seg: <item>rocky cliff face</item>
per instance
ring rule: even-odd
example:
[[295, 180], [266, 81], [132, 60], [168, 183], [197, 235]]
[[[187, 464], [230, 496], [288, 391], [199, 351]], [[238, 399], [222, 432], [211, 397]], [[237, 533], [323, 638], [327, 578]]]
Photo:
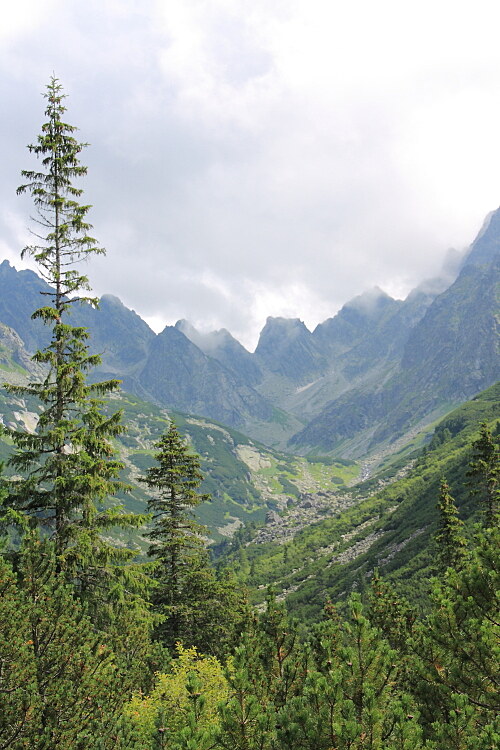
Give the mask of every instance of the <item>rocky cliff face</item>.
[[[251, 383], [260, 377], [260, 371], [248, 352], [228, 334], [223, 333], [208, 343], [220, 359], [207, 355], [178, 329], [170, 327], [157, 336], [140, 317], [112, 295], [103, 295], [98, 310], [86, 304], [76, 305], [68, 319], [73, 325], [87, 326], [91, 335], [89, 341], [91, 351], [101, 354], [102, 363], [91, 375], [92, 380], [118, 376], [126, 389], [140, 397], [180, 410], [209, 417], [233, 426], [244, 427], [247, 421], [255, 422], [271, 420], [273, 407], [251, 387]], [[50, 287], [32, 271], [18, 271], [5, 260], [0, 266], [0, 320], [13, 329], [20, 337], [20, 345], [32, 353], [48, 344], [49, 332], [40, 321], [31, 319], [32, 312], [47, 301], [40, 293], [49, 291]], [[249, 360], [253, 367], [245, 377], [245, 360]], [[10, 347], [17, 351], [12, 341]]]
[[272, 407], [251, 388], [238, 382], [232, 372], [222, 366], [218, 361], [207, 356], [196, 346], [177, 328], [168, 326], [152, 342], [148, 356], [138, 377], [139, 382], [156, 401], [179, 410], [202, 415], [221, 421], [231, 426], [242, 427], [247, 419], [271, 419]]
[[328, 359], [317, 345], [312, 335], [301, 320], [297, 319], [274, 318], [269, 317], [261, 333], [255, 355], [256, 359], [264, 370], [286, 377], [292, 382], [298, 384], [303, 384], [313, 377], [328, 370]]
[[18, 271], [5, 260], [0, 265], [0, 321], [14, 330], [21, 338], [24, 346], [28, 352], [32, 353], [47, 343], [49, 338], [47, 330], [40, 320], [31, 320], [32, 312], [44, 304], [44, 298], [41, 293], [47, 291], [51, 288], [38, 276], [30, 270]]
[[242, 346], [226, 329], [222, 329], [208, 333], [200, 333], [187, 320], [179, 320], [175, 327], [179, 330], [204, 353], [219, 362], [237, 378], [241, 383], [252, 387], [260, 383], [263, 377], [263, 373], [257, 362], [255, 357]]

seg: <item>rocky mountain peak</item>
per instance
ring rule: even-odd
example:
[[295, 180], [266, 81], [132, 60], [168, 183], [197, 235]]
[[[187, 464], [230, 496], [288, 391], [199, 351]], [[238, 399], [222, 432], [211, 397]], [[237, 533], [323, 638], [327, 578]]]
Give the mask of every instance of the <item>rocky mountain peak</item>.
[[487, 216], [479, 233], [471, 246], [469, 251], [464, 260], [464, 266], [473, 265], [482, 265], [490, 263], [496, 258], [500, 256], [500, 207]]

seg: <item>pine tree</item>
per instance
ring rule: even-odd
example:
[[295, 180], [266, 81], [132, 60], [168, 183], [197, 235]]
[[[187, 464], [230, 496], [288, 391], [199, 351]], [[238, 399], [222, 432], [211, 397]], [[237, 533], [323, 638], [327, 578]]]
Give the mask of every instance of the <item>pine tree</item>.
[[148, 508], [153, 514], [153, 528], [149, 535], [152, 541], [149, 551], [150, 556], [157, 561], [156, 576], [158, 585], [153, 598], [155, 608], [165, 619], [156, 632], [165, 645], [173, 646], [188, 633], [196, 605], [202, 603], [203, 577], [207, 575], [205, 543], [203, 539], [204, 527], [195, 521], [192, 511], [199, 503], [208, 499], [208, 495], [199, 493], [198, 488], [202, 481], [199, 458], [190, 451], [178, 431], [173, 421], [156, 445], [157, 450], [155, 457], [157, 464], [149, 469], [142, 481], [156, 493], [148, 500]]
[[486, 528], [494, 526], [498, 521], [500, 488], [499, 484], [500, 476], [500, 451], [498, 442], [486, 422], [482, 423], [480, 429], [480, 436], [473, 444], [473, 458], [469, 466], [468, 476], [473, 479], [473, 493], [478, 495], [483, 506], [484, 524]]
[[[499, 647], [500, 533], [498, 527], [480, 531], [474, 540], [474, 545], [461, 570], [449, 569], [446, 578], [433, 581], [432, 609], [427, 618], [415, 628], [411, 648], [415, 656], [414, 667], [417, 676], [416, 693], [420, 701], [424, 726], [427, 735], [440, 741], [439, 747], [446, 749], [467, 747], [467, 737], [471, 747], [477, 747], [475, 738], [482, 733], [487, 737], [500, 711], [499, 690], [500, 680], [499, 667], [500, 651]], [[462, 744], [454, 744], [451, 733], [445, 744], [443, 725], [453, 725], [462, 735]], [[466, 717], [459, 715], [462, 708], [469, 715], [465, 724], [462, 720]], [[467, 704], [459, 707], [463, 697]]]
[[463, 523], [458, 516], [458, 512], [453, 498], [450, 493], [450, 489], [445, 480], [442, 480], [440, 487], [440, 493], [437, 507], [439, 512], [439, 524], [438, 529], [435, 535], [435, 539], [438, 545], [438, 562], [441, 569], [444, 573], [448, 568], [461, 569], [466, 553], [466, 541], [463, 535]]
[[0, 600], [0, 747], [21, 750], [32, 748], [43, 750], [91, 749], [100, 750], [115, 748], [113, 736], [119, 722], [123, 706], [130, 695], [132, 686], [117, 667], [116, 659], [104, 633], [97, 631], [83, 604], [75, 596], [71, 587], [57, 570], [53, 544], [39, 541], [36, 534], [27, 534], [19, 558], [19, 572], [17, 577], [0, 557], [0, 585], [2, 589]]
[[392, 585], [381, 577], [376, 569], [372, 578], [368, 597], [369, 607], [368, 617], [372, 625], [380, 629], [388, 643], [401, 654], [406, 652], [408, 644], [408, 639], [411, 634], [416, 618], [416, 612], [405, 598], [398, 594]]
[[307, 665], [308, 655], [301, 646], [299, 641], [298, 622], [291, 619], [287, 614], [285, 606], [282, 602], [277, 602], [274, 594], [271, 589], [267, 594], [265, 611], [258, 618], [258, 640], [256, 644], [260, 664], [263, 670], [263, 675], [268, 684], [268, 692], [273, 702], [276, 707], [284, 706], [293, 695], [300, 691], [307, 671]]
[[54, 76], [46, 88], [46, 120], [35, 144], [27, 147], [41, 162], [41, 171], [22, 171], [24, 181], [17, 193], [30, 193], [36, 208], [36, 244], [25, 247], [21, 256], [31, 256], [37, 262], [40, 273], [52, 288], [44, 293], [47, 303], [35, 311], [32, 317], [41, 320], [50, 330], [51, 337], [48, 345], [35, 353], [33, 359], [44, 365], [47, 372], [43, 382], [31, 382], [27, 386], [7, 385], [8, 390], [16, 394], [36, 396], [42, 405], [38, 425], [35, 433], [13, 430], [9, 432], [17, 450], [9, 462], [19, 476], [11, 480], [6, 505], [29, 518], [52, 535], [60, 568], [65, 567], [71, 577], [87, 590], [107, 585], [123, 561], [134, 555], [130, 551], [116, 548], [103, 540], [100, 532], [115, 526], [139, 526], [145, 518], [122, 513], [120, 508], [104, 509], [105, 501], [124, 487], [118, 476], [123, 464], [116, 458], [111, 440], [124, 431], [120, 412], [105, 416], [102, 397], [119, 387], [117, 380], [88, 384], [86, 380], [87, 373], [100, 363], [100, 357], [89, 352], [87, 329], [69, 324], [71, 308], [82, 303], [97, 305], [97, 300], [84, 294], [89, 288], [88, 278], [75, 267], [79, 262], [104, 251], [89, 234], [91, 226], [86, 219], [90, 206], [78, 202], [82, 192], [73, 182], [86, 174], [86, 168], [80, 164], [79, 154], [87, 144], [78, 142], [73, 135], [77, 128], [64, 122], [64, 95], [60, 84]]
[[259, 659], [259, 651], [251, 637], [244, 636], [241, 643], [236, 649], [227, 677], [230, 691], [229, 699], [220, 706], [220, 725], [216, 734], [215, 748], [222, 750], [273, 750], [275, 731], [275, 711]]
[[292, 696], [282, 708], [277, 718], [278, 747], [284, 750], [291, 748], [298, 750], [394, 750], [398, 748], [409, 750], [419, 750], [422, 746], [416, 715], [409, 697], [403, 693], [398, 684], [399, 661], [396, 654], [381, 636], [380, 631], [372, 627], [364, 616], [358, 594], [349, 601], [350, 620], [341, 623], [333, 607], [328, 604], [327, 619], [316, 626], [313, 644], [313, 663], [308, 670], [303, 689], [296, 696]]

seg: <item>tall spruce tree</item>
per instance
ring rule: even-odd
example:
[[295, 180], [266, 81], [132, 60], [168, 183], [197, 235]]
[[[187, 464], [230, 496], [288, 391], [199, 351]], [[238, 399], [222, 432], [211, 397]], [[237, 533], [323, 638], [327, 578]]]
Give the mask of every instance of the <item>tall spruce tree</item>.
[[165, 618], [158, 631], [159, 638], [171, 647], [186, 634], [186, 628], [193, 612], [196, 599], [191, 601], [194, 590], [200, 588], [196, 584], [205, 572], [205, 545], [202, 535], [205, 530], [193, 517], [192, 509], [209, 497], [204, 494], [199, 494], [198, 488], [203, 479], [198, 456], [190, 451], [173, 421], [166, 432], [156, 444], [155, 458], [157, 463], [149, 469], [142, 480], [155, 494], [148, 500], [148, 509], [153, 515], [153, 528], [149, 535], [152, 543], [149, 549], [149, 555], [158, 562], [156, 575], [158, 587], [154, 595], [154, 606]]
[[198, 454], [192, 453], [173, 421], [166, 432], [156, 444], [156, 464], [149, 469], [142, 481], [153, 491], [147, 507], [153, 516], [153, 527], [149, 535], [152, 542], [148, 553], [157, 562], [155, 575], [157, 587], [153, 594], [154, 610], [164, 618], [156, 630], [156, 638], [171, 649], [179, 641], [198, 648], [204, 653], [222, 657], [237, 639], [247, 614], [245, 594], [236, 587], [231, 577], [216, 574], [210, 564], [205, 540], [206, 528], [196, 521], [192, 511], [198, 504], [209, 499], [209, 495], [198, 492], [203, 478]]
[[499, 510], [500, 482], [500, 449], [498, 441], [498, 435], [493, 434], [487, 423], [483, 422], [480, 427], [480, 436], [473, 444], [473, 457], [467, 473], [471, 480], [473, 494], [478, 495], [483, 507], [484, 527], [493, 527], [498, 522]]
[[79, 580], [83, 588], [99, 586], [110, 579], [114, 563], [120, 565], [131, 552], [117, 549], [103, 540], [100, 532], [113, 526], [140, 525], [144, 518], [122, 513], [120, 508], [104, 509], [104, 501], [123, 487], [118, 475], [123, 465], [118, 461], [111, 440], [124, 431], [120, 411], [108, 416], [103, 411], [103, 397], [119, 387], [117, 380], [88, 384], [85, 376], [100, 362], [99, 356], [89, 353], [87, 329], [70, 324], [69, 317], [73, 306], [84, 303], [97, 306], [97, 300], [85, 294], [89, 289], [88, 279], [76, 268], [79, 262], [104, 251], [90, 234], [91, 227], [86, 218], [91, 206], [78, 202], [83, 190], [73, 184], [88, 171], [79, 161], [80, 152], [87, 144], [78, 142], [73, 135], [77, 128], [64, 122], [64, 95], [59, 81], [53, 76], [46, 88], [46, 119], [36, 143], [27, 147], [41, 162], [41, 170], [22, 170], [24, 181], [17, 192], [30, 194], [35, 205], [35, 244], [23, 248], [22, 257], [30, 256], [37, 262], [39, 272], [52, 289], [42, 292], [45, 304], [35, 311], [32, 318], [41, 320], [50, 330], [50, 341], [45, 348], [36, 352], [33, 358], [47, 369], [43, 382], [32, 382], [25, 386], [7, 385], [9, 392], [37, 397], [42, 405], [36, 432], [13, 430], [9, 432], [17, 450], [9, 461], [17, 475], [10, 483], [6, 505], [49, 533], [54, 542], [59, 568], [66, 567], [75, 581]]
[[438, 545], [438, 551], [437, 556], [440, 567], [444, 572], [448, 568], [461, 569], [466, 553], [466, 541], [463, 535], [463, 523], [459, 517], [457, 509], [453, 498], [450, 493], [450, 489], [446, 481], [442, 480], [440, 487], [440, 491], [438, 503], [439, 519], [439, 524], [435, 539]]

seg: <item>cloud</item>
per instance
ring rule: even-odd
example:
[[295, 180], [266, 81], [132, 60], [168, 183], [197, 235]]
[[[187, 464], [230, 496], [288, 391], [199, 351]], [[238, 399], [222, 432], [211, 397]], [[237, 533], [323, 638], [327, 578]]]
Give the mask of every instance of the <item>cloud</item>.
[[117, 294], [128, 305], [160, 326], [185, 317], [204, 329], [225, 327], [252, 347], [267, 315], [299, 317], [312, 327], [358, 293], [375, 285], [403, 296], [415, 285], [438, 272], [448, 247], [469, 244], [487, 212], [499, 204], [500, 51], [496, 39], [500, 10], [492, 0], [480, 0], [473, 6], [424, 1], [412, 7], [390, 0], [338, 4], [320, 0], [179, 0], [109, 1], [46, 0], [12, 4], [2, 32], [0, 96], [9, 103], [0, 126], [4, 154], [0, 188], [0, 238], [13, 251], [31, 212], [29, 201], [14, 198], [20, 170], [32, 164], [25, 146], [37, 136], [44, 110], [40, 92], [54, 70], [68, 92], [68, 121], [79, 125], [81, 138], [93, 144], [82, 156], [90, 171], [84, 185], [98, 239], [108, 248], [108, 256], [93, 260], [88, 272], [96, 292]]

